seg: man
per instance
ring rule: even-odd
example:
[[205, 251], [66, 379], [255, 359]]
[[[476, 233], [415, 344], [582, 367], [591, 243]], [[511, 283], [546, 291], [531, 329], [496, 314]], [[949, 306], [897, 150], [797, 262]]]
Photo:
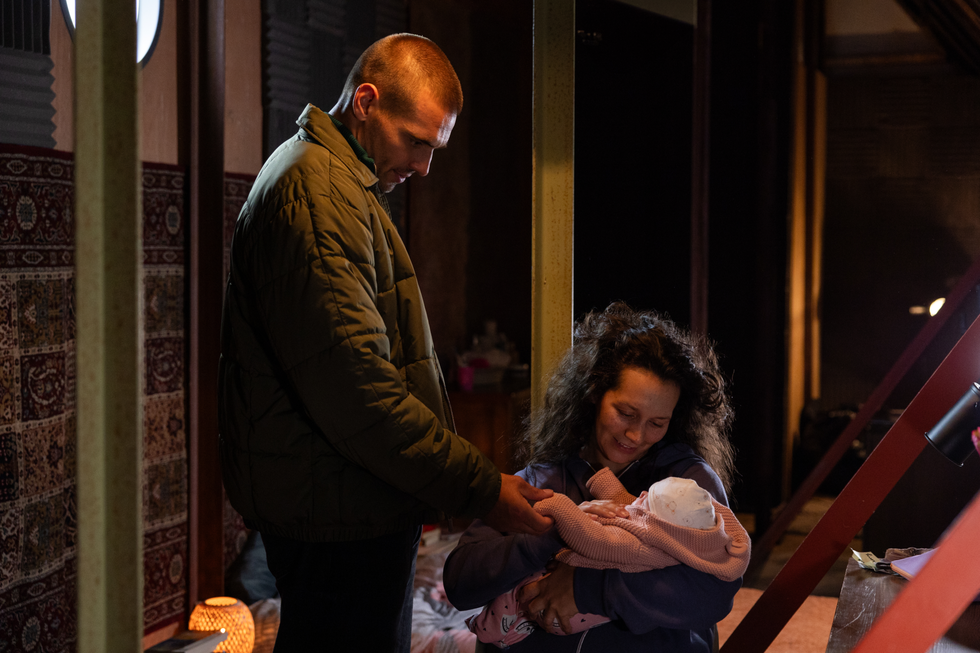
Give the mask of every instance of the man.
[[[280, 146], [263, 166], [240, 215], [235, 231], [223, 317], [219, 395], [223, 478], [230, 499], [249, 527], [260, 530], [283, 603], [276, 652], [326, 650], [407, 651], [410, 638], [412, 581], [421, 525], [448, 515], [482, 518], [501, 530], [539, 534], [550, 528], [550, 521], [534, 512], [529, 503], [551, 495], [500, 471], [471, 444], [454, 434], [448, 401], [410, 258], [389, 218], [383, 194], [414, 174], [427, 175], [434, 150], [446, 147], [463, 99], [458, 80], [443, 52], [428, 39], [402, 33], [375, 42], [356, 62], [339, 100], [328, 115], [309, 104], [299, 119], [300, 132]], [[329, 637], [321, 631], [329, 619]]]

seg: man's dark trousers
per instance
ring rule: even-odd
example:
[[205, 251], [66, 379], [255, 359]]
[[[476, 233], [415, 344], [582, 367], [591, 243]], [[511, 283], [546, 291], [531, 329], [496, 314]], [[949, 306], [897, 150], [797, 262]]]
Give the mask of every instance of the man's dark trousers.
[[406, 653], [410, 651], [414, 574], [421, 531], [420, 527], [372, 539], [340, 542], [304, 542], [263, 533], [269, 568], [274, 576], [282, 600], [280, 624], [274, 653], [310, 653], [316, 651], [368, 651]]

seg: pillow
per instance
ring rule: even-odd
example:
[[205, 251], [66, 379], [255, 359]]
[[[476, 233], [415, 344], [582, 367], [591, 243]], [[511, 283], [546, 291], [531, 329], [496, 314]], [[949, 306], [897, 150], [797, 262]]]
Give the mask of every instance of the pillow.
[[275, 584], [275, 579], [268, 567], [266, 551], [260, 533], [254, 530], [249, 533], [242, 551], [229, 568], [225, 575], [225, 595], [240, 599], [246, 605], [251, 605], [260, 600], [278, 597], [278, 591]]

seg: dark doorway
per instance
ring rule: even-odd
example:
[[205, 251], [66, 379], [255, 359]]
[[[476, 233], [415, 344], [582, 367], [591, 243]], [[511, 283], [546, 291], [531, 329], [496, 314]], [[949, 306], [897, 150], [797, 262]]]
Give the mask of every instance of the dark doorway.
[[574, 310], [576, 317], [620, 299], [639, 309], [655, 309], [686, 325], [690, 318], [690, 247], [693, 26], [611, 0], [587, 0], [578, 2], [577, 13], [575, 136], [575, 229]]

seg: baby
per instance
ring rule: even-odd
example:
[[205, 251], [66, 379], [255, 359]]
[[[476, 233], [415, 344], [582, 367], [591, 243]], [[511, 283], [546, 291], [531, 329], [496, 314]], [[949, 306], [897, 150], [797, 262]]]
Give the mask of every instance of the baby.
[[[691, 479], [671, 477], [655, 483], [638, 497], [629, 494], [611, 471], [605, 467], [588, 481], [587, 485], [593, 496], [625, 505], [629, 518], [596, 517], [585, 512], [564, 495], [558, 494], [536, 504], [535, 509], [542, 514], [553, 517], [558, 531], [568, 547], [556, 555], [556, 560], [576, 567], [615, 568], [625, 572], [640, 572], [680, 564], [685, 564], [728, 581], [741, 577], [747, 568], [750, 556], [750, 538], [729, 508], [717, 502]], [[505, 648], [527, 637], [536, 626], [519, 607], [517, 597], [521, 587], [546, 575], [541, 571], [523, 580], [512, 590], [500, 596], [485, 607], [481, 613], [467, 620], [468, 625], [481, 641]], [[571, 619], [573, 634], [610, 621], [602, 615], [578, 614]], [[547, 630], [553, 634], [566, 635], [556, 621]]]

